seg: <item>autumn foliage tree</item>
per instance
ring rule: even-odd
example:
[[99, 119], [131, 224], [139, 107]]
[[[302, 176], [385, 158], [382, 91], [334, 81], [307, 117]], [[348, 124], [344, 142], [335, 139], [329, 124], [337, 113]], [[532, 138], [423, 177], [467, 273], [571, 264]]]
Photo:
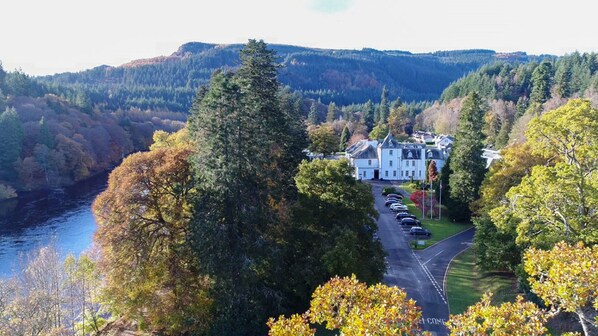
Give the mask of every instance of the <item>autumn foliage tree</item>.
[[561, 241], [548, 251], [531, 248], [524, 254], [524, 266], [529, 278], [532, 291], [540, 297], [546, 305], [553, 308], [557, 311], [563, 311], [577, 314], [585, 335], [598, 335], [598, 246], [587, 247], [582, 243], [571, 245]]
[[451, 335], [458, 336], [469, 335], [473, 336], [482, 335], [511, 336], [511, 335], [524, 336], [536, 336], [545, 335], [548, 331], [545, 325], [547, 321], [547, 314], [531, 302], [526, 302], [520, 295], [514, 303], [508, 302], [504, 303], [499, 306], [495, 306], [491, 305], [492, 293], [486, 293], [479, 302], [474, 305], [469, 307], [465, 313], [457, 315], [451, 315], [449, 320], [446, 324]]
[[190, 147], [183, 147], [159, 148], [148, 152], [134, 154], [125, 159], [122, 164], [111, 173], [107, 189], [94, 201], [93, 208], [98, 224], [95, 240], [102, 250], [103, 258], [101, 266], [106, 278], [106, 294], [111, 311], [115, 314], [138, 322], [142, 328], [172, 334], [204, 332], [209, 324], [209, 315], [211, 300], [208, 296], [210, 280], [198, 272], [198, 259], [188, 243], [190, 236], [189, 222], [192, 210], [190, 200], [196, 192], [189, 164]]
[[537, 165], [532, 168], [531, 173], [523, 178], [520, 184], [513, 187], [506, 194], [506, 202], [489, 213], [498, 226], [506, 227], [513, 217], [517, 222], [517, 242], [522, 245], [540, 246], [550, 248], [557, 242], [564, 239], [569, 242], [583, 241], [587, 243], [598, 243], [598, 176], [596, 172], [598, 159], [598, 110], [591, 107], [590, 101], [577, 99], [570, 101], [562, 107], [546, 113], [531, 121], [527, 133], [531, 153], [542, 157], [551, 164]]
[[[321, 324], [328, 330], [337, 330], [344, 335], [356, 336], [375, 335], [383, 336], [400, 335], [421, 335], [419, 324], [421, 317], [421, 310], [416, 305], [414, 300], [407, 298], [407, 293], [397, 287], [380, 284], [369, 286], [353, 277], [334, 277], [313, 292], [310, 308], [303, 316], [294, 315], [289, 318], [281, 316], [276, 320], [270, 319], [268, 323], [270, 330], [269, 336], [315, 335], [315, 330], [310, 328], [308, 323]], [[298, 332], [298, 334], [293, 334], [289, 332]]]

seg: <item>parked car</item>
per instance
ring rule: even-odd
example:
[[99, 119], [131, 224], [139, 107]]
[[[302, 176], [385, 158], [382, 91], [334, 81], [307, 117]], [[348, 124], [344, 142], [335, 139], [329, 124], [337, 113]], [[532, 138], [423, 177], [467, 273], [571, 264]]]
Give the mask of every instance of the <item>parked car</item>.
[[395, 204], [390, 205], [390, 210], [395, 211], [408, 210], [408, 207], [405, 205], [399, 203], [395, 203]]
[[418, 218], [414, 215], [407, 212], [400, 212], [395, 215], [395, 218], [398, 220], [400, 220], [404, 218], [411, 218], [416, 219]]
[[402, 204], [402, 201], [400, 200], [394, 199], [390, 199], [392, 200], [387, 200], [385, 203], [386, 206], [389, 206], [393, 204]]
[[402, 220], [401, 218], [400, 224], [406, 226], [417, 226], [421, 225], [420, 221], [416, 219], [410, 218], [403, 218]]
[[395, 198], [402, 199], [403, 197], [402, 195], [396, 194], [388, 194], [386, 197], [388, 198], [386, 199], [391, 198]]
[[424, 236], [429, 237], [431, 236], [431, 232], [428, 230], [418, 226], [415, 226], [411, 228], [409, 234], [415, 236], [420, 235]]

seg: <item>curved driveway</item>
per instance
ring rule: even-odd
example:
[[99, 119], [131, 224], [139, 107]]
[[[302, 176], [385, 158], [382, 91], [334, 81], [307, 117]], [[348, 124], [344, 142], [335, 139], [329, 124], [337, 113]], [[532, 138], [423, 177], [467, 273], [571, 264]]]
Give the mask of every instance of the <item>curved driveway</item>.
[[388, 285], [393, 285], [404, 289], [409, 297], [415, 300], [422, 309], [423, 317], [421, 322], [424, 330], [430, 331], [434, 335], [447, 335], [448, 331], [444, 325], [449, 315], [448, 306], [443, 285], [446, 270], [453, 257], [470, 246], [474, 231], [470, 229], [440, 242], [422, 251], [413, 252], [409, 245], [410, 237], [396, 221], [393, 213], [384, 206], [385, 198], [381, 196], [382, 188], [390, 186], [389, 182], [381, 181], [370, 182], [375, 199], [375, 206], [380, 214], [378, 221], [378, 236], [387, 253], [387, 271], [383, 281]]

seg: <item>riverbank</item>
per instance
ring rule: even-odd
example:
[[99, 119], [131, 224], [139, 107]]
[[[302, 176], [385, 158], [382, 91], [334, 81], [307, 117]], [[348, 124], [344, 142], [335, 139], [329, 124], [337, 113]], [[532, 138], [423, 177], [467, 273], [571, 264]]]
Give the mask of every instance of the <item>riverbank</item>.
[[64, 255], [69, 253], [78, 254], [87, 249], [91, 246], [96, 226], [95, 220], [91, 211], [91, 204], [98, 194], [105, 190], [109, 172], [105, 172], [68, 187], [52, 190], [29, 192], [20, 198], [0, 203], [0, 277], [9, 275], [23, 257], [32, 250], [52, 243]]

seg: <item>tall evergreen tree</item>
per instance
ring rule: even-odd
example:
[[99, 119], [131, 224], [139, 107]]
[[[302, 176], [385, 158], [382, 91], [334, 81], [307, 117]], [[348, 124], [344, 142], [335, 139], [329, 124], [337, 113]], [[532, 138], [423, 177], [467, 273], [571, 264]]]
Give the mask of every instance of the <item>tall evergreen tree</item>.
[[350, 138], [350, 133], [349, 129], [347, 125], [345, 125], [343, 129], [341, 134], [339, 147], [339, 151], [344, 151]]
[[385, 85], [383, 88], [381, 96], [381, 100], [379, 110], [379, 118], [378, 122], [381, 123], [386, 123], [387, 119], [389, 115], [389, 110], [388, 91]]
[[368, 100], [365, 105], [364, 107], [363, 116], [364, 122], [367, 127], [368, 132], [371, 131], [374, 125], [374, 120], [375, 116], [374, 115], [375, 113], [374, 106], [371, 100]]
[[508, 144], [509, 140], [509, 136], [512, 128], [512, 123], [510, 118], [505, 116], [502, 120], [501, 127], [496, 137], [494, 144], [495, 148], [499, 149], [504, 147]]
[[7, 108], [0, 116], [0, 176], [7, 178], [14, 176], [14, 165], [21, 153], [24, 136], [22, 124], [16, 111], [14, 108]]
[[318, 123], [318, 117], [317, 106], [315, 101], [314, 100], [311, 104], [307, 120], [308, 124], [313, 125], [317, 125]]
[[451, 155], [450, 165], [451, 173], [449, 182], [450, 186], [450, 197], [454, 205], [450, 213], [454, 219], [462, 221], [469, 220], [471, 215], [470, 206], [479, 196], [479, 189], [483, 180], [485, 172], [485, 161], [481, 156], [483, 147], [484, 137], [483, 130], [484, 122], [485, 104], [477, 92], [473, 92], [465, 99], [460, 113], [459, 122], [455, 139], [455, 143]]
[[242, 65], [235, 75], [219, 72], [214, 75], [209, 88], [200, 102], [195, 102], [189, 124], [190, 133], [197, 147], [197, 153], [193, 160], [195, 173], [203, 195], [196, 203], [193, 231], [195, 235], [194, 244], [206, 273], [217, 280], [215, 288], [215, 319], [212, 331], [214, 335], [237, 335], [258, 334], [263, 332], [267, 315], [280, 310], [282, 299], [277, 285], [281, 280], [276, 277], [282, 266], [275, 261], [277, 248], [273, 237], [283, 220], [278, 209], [293, 194], [292, 177], [296, 171], [305, 143], [304, 133], [296, 106], [289, 94], [280, 91], [274, 53], [267, 49], [263, 41], [250, 40], [241, 53]]
[[533, 103], [538, 103], [542, 104], [547, 101], [550, 97], [551, 79], [552, 79], [553, 71], [552, 63], [546, 60], [545, 60], [536, 67], [532, 74], [532, 90], [530, 96], [530, 101]]
[[335, 119], [336, 110], [336, 106], [334, 102], [331, 102], [328, 106], [326, 121], [330, 123], [334, 121]]
[[555, 76], [556, 92], [560, 97], [565, 98], [569, 97], [572, 92], [571, 84], [572, 76], [572, 69], [570, 61], [564, 60], [557, 69]]

